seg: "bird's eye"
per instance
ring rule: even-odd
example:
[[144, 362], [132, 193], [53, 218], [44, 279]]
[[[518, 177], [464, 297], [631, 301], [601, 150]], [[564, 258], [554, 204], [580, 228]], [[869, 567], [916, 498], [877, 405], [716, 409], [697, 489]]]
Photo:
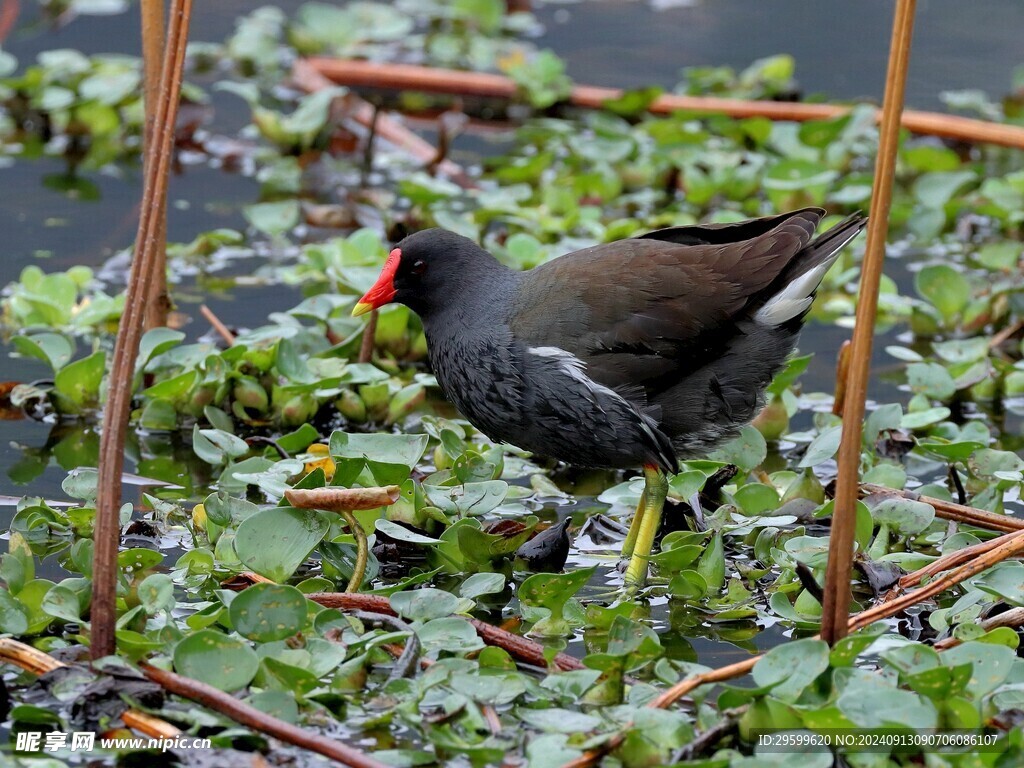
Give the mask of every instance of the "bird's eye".
[[416, 275], [420, 275], [424, 273], [426, 269], [427, 265], [424, 260], [419, 259], [414, 261], [411, 268], [412, 273]]

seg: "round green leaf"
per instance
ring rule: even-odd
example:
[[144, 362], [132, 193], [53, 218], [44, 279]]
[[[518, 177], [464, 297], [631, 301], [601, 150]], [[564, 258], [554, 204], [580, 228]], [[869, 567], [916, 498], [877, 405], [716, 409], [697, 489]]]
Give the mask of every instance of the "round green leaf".
[[432, 588], [424, 588], [415, 590], [398, 592], [391, 596], [390, 601], [392, 608], [401, 616], [412, 621], [429, 620], [448, 616], [457, 611], [460, 603], [459, 598], [452, 594], [443, 590]]
[[21, 635], [27, 632], [28, 626], [28, 616], [21, 604], [4, 589], [0, 589], [0, 632], [8, 633], [14, 635]]
[[259, 583], [244, 590], [233, 599], [228, 610], [234, 629], [246, 638], [258, 642], [268, 642], [285, 639], [298, 633], [305, 625], [307, 614], [306, 599], [298, 589], [289, 585]]
[[952, 318], [966, 306], [971, 296], [971, 286], [958, 269], [946, 264], [934, 264], [923, 267], [915, 277], [915, 287], [919, 295], [930, 303], [947, 319]]
[[202, 681], [224, 691], [234, 691], [244, 687], [253, 679], [258, 667], [258, 657], [249, 645], [236, 638], [230, 637], [214, 630], [204, 629], [181, 640], [175, 647], [173, 657], [174, 667], [177, 672], [190, 678]]
[[140, 602], [147, 613], [151, 614], [174, 607], [175, 602], [173, 593], [174, 587], [173, 580], [167, 574], [155, 573], [146, 577], [138, 587], [138, 594]]
[[760, 687], [771, 687], [773, 696], [788, 701], [795, 701], [806, 687], [829, 667], [829, 647], [823, 640], [804, 639], [789, 642], [771, 649], [754, 667], [752, 674], [755, 681]]

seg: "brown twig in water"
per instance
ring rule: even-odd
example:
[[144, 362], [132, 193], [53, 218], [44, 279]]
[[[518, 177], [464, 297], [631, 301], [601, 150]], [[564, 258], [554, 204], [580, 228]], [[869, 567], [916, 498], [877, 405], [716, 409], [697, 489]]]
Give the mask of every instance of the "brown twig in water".
[[222, 714], [246, 727], [268, 734], [280, 740], [315, 752], [354, 768], [387, 768], [386, 765], [359, 751], [334, 739], [310, 732], [271, 716], [205, 683], [141, 662], [139, 668], [145, 676], [174, 694], [185, 697]]
[[[485, 644], [499, 647], [507, 651], [513, 658], [530, 665], [546, 668], [553, 664], [562, 671], [586, 669], [581, 661], [565, 653], [557, 653], [549, 664], [545, 656], [545, 648], [536, 642], [473, 618], [467, 618]], [[395, 614], [387, 598], [379, 595], [357, 594], [338, 592], [322, 592], [306, 595], [309, 599], [325, 607], [347, 610], [367, 610], [375, 612]]]
[[[382, 88], [490, 98], [514, 99], [519, 91], [514, 81], [502, 75], [390, 63], [323, 57], [312, 57], [297, 62], [292, 73], [299, 80], [296, 70], [310, 70], [333, 83], [355, 87]], [[722, 114], [737, 118], [762, 117], [777, 121], [801, 121], [834, 119], [850, 112], [850, 107], [830, 104], [747, 100], [727, 98], [663, 94], [647, 107], [652, 114], [670, 114], [676, 112]], [[931, 112], [907, 110], [902, 113], [901, 126], [912, 132], [974, 143], [987, 143], [1024, 149], [1024, 127]], [[580, 108], [601, 109], [606, 102], [622, 97], [621, 89], [576, 84], [571, 93], [568, 103]], [[882, 111], [876, 111], [876, 119], [881, 119]]]
[[957, 503], [961, 505], [966, 505], [967, 499], [967, 494], [955, 465], [950, 463], [948, 470], [948, 476], [957, 493]]
[[822, 636], [831, 646], [846, 635], [851, 597], [850, 585], [858, 492], [863, 423], [881, 276], [883, 268], [897, 152], [899, 147], [900, 116], [903, 106], [916, 0], [897, 0], [893, 26], [880, 132], [880, 137], [867, 230], [867, 242], [863, 261], [842, 417], [843, 429], [837, 462], [837, 484], [825, 580], [825, 600], [822, 606]]
[[[986, 632], [1001, 627], [1020, 628], [1024, 623], [1024, 607], [1015, 607], [994, 616], [982, 620], [979, 624]], [[934, 643], [934, 648], [939, 651], [954, 647], [964, 641], [954, 637], [948, 637]]]
[[1024, 535], [1024, 531], [1015, 531], [986, 542], [983, 542], [957, 550], [942, 556], [927, 565], [900, 578], [898, 582], [898, 587], [905, 588], [918, 585], [923, 579], [949, 569], [957, 567], [998, 547], [1013, 537]]
[[820, 604], [824, 598], [823, 590], [816, 580], [812, 569], [804, 563], [797, 562], [795, 572], [804, 590], [810, 594]]
[[208, 321], [214, 330], [224, 341], [229, 347], [235, 344], [236, 337], [224, 323], [203, 303], [199, 309], [204, 318]]
[[404, 646], [393, 646], [401, 649], [388, 681], [413, 676], [420, 657], [421, 645], [418, 637], [410, 625], [398, 617], [388, 613], [355, 610], [349, 613], [364, 623], [377, 623], [386, 625], [397, 631], [408, 633], [409, 637]]
[[[0, 638], [0, 661], [13, 665], [37, 675], [42, 675], [67, 665], [39, 650], [11, 638]], [[177, 727], [157, 717], [129, 708], [121, 716], [121, 720], [130, 728], [152, 738], [173, 738], [183, 733]]]
[[161, 77], [161, 88], [154, 119], [154, 140], [147, 150], [143, 196], [134, 256], [127, 285], [125, 307], [119, 326], [111, 369], [109, 398], [104, 411], [99, 457], [99, 479], [95, 530], [94, 572], [90, 650], [93, 659], [115, 652], [117, 551], [120, 537], [119, 510], [121, 503], [123, 452], [131, 402], [134, 368], [144, 324], [146, 306], [158, 259], [159, 212], [166, 207], [166, 186], [182, 79], [192, 0], [172, 0], [169, 28]]
[[499, 735], [502, 731], [502, 727], [499, 715], [492, 705], [482, 705], [481, 710], [488, 725], [490, 731], [492, 735]]
[[885, 494], [922, 502], [931, 505], [935, 510], [936, 516], [941, 518], [1001, 532], [1011, 532], [1024, 529], [1024, 520], [983, 510], [933, 497], [923, 496], [911, 491], [903, 491], [869, 483], [862, 483], [861, 492], [865, 494]]
[[848, 624], [848, 631], [855, 631], [883, 618], [891, 616], [944, 591], [955, 585], [1008, 558], [1024, 552], [1024, 531], [1009, 536], [1001, 537], [1002, 541], [973, 560], [938, 576], [924, 586], [907, 594], [868, 609], [851, 618]]
[[[382, 113], [377, 117], [376, 134], [396, 147], [401, 149], [414, 159], [426, 165], [436, 156], [436, 149], [428, 142], [408, 129], [386, 113]], [[300, 59], [293, 64], [292, 79], [298, 87], [311, 92], [335, 85], [315, 67], [305, 60]], [[350, 118], [367, 129], [373, 121], [373, 106], [356, 94], [350, 93], [344, 97]], [[450, 160], [445, 160], [438, 164], [436, 170], [463, 188], [475, 188], [475, 184], [462, 167]]]
[[995, 334], [989, 339], [988, 346], [990, 350], [996, 349], [1019, 332], [1024, 328], [1024, 318], [1019, 318], [1013, 323], [1008, 325]]
[[[378, 646], [393, 656], [396, 660], [401, 658], [406, 649], [406, 645], [395, 643], [391, 643]], [[417, 662], [421, 669], [426, 669], [434, 664], [433, 660], [423, 657], [418, 657]]]
[[369, 124], [367, 128], [363, 161], [361, 169], [361, 182], [360, 186], [365, 188], [368, 184], [369, 177], [373, 167], [373, 158], [374, 142], [376, 137], [378, 124], [382, 109], [379, 104], [371, 103], [372, 110], [372, 116]]

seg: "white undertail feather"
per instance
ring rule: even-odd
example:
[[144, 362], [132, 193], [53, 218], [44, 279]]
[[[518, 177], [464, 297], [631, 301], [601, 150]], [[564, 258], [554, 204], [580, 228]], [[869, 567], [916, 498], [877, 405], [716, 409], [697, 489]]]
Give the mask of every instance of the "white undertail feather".
[[836, 260], [842, 248], [860, 233], [856, 227], [848, 237], [836, 245], [830, 256], [820, 264], [801, 275], [772, 297], [755, 313], [754, 319], [763, 325], [778, 326], [798, 316], [809, 308], [814, 298], [813, 294], [832, 265]]

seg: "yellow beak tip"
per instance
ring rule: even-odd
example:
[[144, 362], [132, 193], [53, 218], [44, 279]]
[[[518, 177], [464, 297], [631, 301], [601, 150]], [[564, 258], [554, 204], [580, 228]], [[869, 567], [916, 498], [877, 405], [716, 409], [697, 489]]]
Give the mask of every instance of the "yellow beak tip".
[[353, 308], [351, 315], [353, 317], [357, 317], [367, 313], [374, 309], [373, 305], [367, 302], [357, 302]]

